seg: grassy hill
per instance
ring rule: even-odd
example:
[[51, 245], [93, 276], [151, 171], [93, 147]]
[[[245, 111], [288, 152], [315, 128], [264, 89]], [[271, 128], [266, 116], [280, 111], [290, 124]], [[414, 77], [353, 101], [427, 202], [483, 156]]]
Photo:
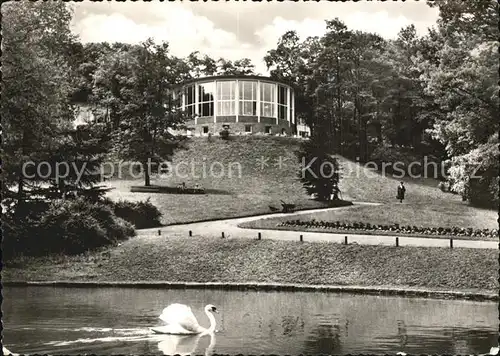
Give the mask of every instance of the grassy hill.
[[[191, 188], [197, 183], [208, 191], [213, 190], [216, 194], [199, 195], [130, 193], [130, 185], [144, 185], [142, 179], [132, 180], [128, 174], [126, 165], [123, 171], [123, 179], [113, 179], [106, 183], [116, 188], [108, 194], [114, 199], [141, 200], [148, 198], [163, 211], [165, 224], [260, 214], [269, 212], [269, 205], [280, 207], [280, 200], [296, 204], [300, 209], [320, 207], [325, 205], [310, 199], [298, 179], [300, 165], [295, 154], [302, 142], [294, 138], [276, 137], [242, 136], [226, 142], [213, 137], [211, 142], [206, 138], [193, 138], [189, 140], [186, 149], [178, 151], [175, 155], [172, 164], [175, 172], [152, 181], [153, 184], [171, 186], [184, 182]], [[455, 226], [481, 228], [494, 228], [498, 226], [497, 220], [498, 216], [495, 211], [474, 208], [461, 201], [459, 196], [441, 192], [437, 187], [437, 181], [433, 179], [414, 179], [406, 178], [407, 196], [402, 205], [395, 199], [396, 189], [400, 179], [385, 176], [339, 156], [343, 173], [340, 187], [344, 200], [380, 202], [381, 206], [360, 206], [353, 209], [322, 213], [316, 220], [341, 220], [362, 221], [377, 224], [398, 223], [404, 225], [441, 226]]]
[[[112, 199], [143, 200], [149, 197], [153, 203], [159, 207], [164, 214], [164, 223], [175, 223], [209, 219], [245, 216], [270, 212], [269, 205], [281, 208], [280, 200], [295, 204], [300, 208], [324, 207], [324, 204], [310, 199], [297, 178], [299, 165], [295, 153], [300, 148], [300, 141], [294, 138], [247, 136], [245, 137], [236, 137], [229, 141], [224, 141], [213, 137], [211, 142], [206, 138], [192, 138], [188, 143], [186, 149], [176, 152], [172, 164], [173, 172], [152, 181], [155, 185], [174, 186], [184, 182], [188, 188], [198, 184], [209, 192], [214, 189], [215, 194], [198, 195], [134, 193], [130, 192], [130, 185], [143, 185], [143, 179], [133, 180], [128, 173], [128, 166], [123, 169], [123, 179], [114, 179], [106, 183], [115, 188], [109, 194]], [[281, 169], [278, 165], [281, 156]]]

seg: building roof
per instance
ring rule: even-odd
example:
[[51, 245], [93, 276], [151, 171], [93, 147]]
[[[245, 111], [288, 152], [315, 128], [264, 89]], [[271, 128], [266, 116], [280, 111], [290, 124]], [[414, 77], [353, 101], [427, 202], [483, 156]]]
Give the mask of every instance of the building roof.
[[196, 82], [205, 81], [215, 80], [220, 79], [247, 79], [262, 80], [274, 82], [288, 86], [293, 88], [294, 87], [290, 84], [280, 80], [277, 80], [273, 78], [264, 76], [254, 75], [219, 75], [215, 76], [208, 76], [190, 79], [183, 82], [178, 85], [184, 85]]

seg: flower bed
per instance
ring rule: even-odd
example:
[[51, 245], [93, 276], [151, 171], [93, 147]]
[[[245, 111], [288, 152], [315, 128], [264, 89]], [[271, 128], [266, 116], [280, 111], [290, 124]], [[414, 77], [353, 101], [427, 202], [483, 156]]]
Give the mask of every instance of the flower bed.
[[318, 221], [313, 219], [308, 221], [294, 220], [290, 220], [278, 223], [276, 227], [292, 227], [315, 228], [338, 230], [352, 230], [377, 232], [375, 231], [408, 234], [432, 235], [437, 236], [452, 236], [475, 237], [498, 237], [498, 229], [480, 229], [453, 227], [430, 227], [408, 226], [400, 226], [399, 224], [387, 225], [381, 225], [358, 222], [326, 221]]

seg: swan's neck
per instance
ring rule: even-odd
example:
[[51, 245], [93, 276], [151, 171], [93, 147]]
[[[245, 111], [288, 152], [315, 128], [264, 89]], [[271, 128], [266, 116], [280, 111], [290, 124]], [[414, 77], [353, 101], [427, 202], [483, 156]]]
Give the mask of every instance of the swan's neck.
[[212, 333], [215, 331], [216, 323], [215, 317], [214, 317], [212, 313], [211, 313], [207, 310], [205, 310], [205, 312], [210, 322], [210, 326], [205, 331], [205, 333]]

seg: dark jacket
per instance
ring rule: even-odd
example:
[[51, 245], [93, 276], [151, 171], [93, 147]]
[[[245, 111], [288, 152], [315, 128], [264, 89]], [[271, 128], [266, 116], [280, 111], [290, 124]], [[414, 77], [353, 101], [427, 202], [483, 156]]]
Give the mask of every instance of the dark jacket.
[[400, 185], [399, 187], [398, 185], [397, 192], [397, 199], [404, 199], [406, 189], [405, 188], [405, 187]]

